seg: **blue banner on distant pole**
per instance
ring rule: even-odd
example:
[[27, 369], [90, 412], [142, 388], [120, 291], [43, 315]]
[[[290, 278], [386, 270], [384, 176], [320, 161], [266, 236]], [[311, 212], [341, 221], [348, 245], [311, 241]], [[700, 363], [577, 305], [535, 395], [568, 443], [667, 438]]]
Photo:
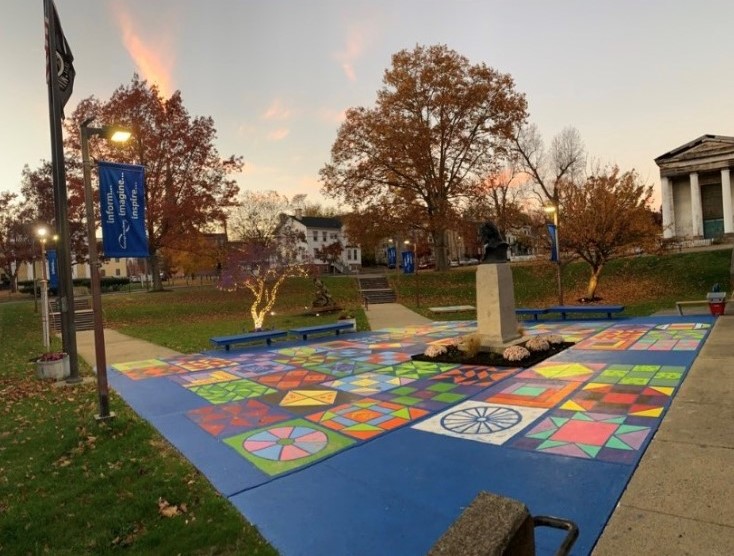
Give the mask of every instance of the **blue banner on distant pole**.
[[149, 253], [145, 222], [144, 167], [135, 165], [99, 162], [100, 204], [104, 256], [108, 258], [115, 257], [147, 257]]
[[392, 246], [387, 248], [387, 262], [388, 268], [395, 268], [396, 264], [396, 246]]
[[403, 251], [402, 254], [403, 270], [405, 274], [409, 274], [413, 273], [415, 269], [413, 251]]
[[551, 239], [551, 253], [550, 260], [553, 262], [558, 262], [558, 257], [556, 227], [554, 224], [547, 224], [547, 228]]
[[57, 258], [57, 254], [55, 249], [51, 249], [46, 251], [46, 255], [48, 263], [48, 267], [49, 287], [54, 289], [58, 289], [58, 277]]

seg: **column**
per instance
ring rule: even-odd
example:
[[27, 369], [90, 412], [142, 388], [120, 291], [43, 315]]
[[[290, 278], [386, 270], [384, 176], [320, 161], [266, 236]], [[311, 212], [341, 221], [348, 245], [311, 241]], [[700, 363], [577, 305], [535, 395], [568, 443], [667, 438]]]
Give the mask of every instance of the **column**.
[[666, 177], [661, 177], [662, 214], [663, 236], [665, 239], [675, 237], [675, 224], [674, 207], [672, 181]]
[[696, 237], [703, 237], [703, 221], [702, 214], [701, 193], [698, 178], [698, 173], [694, 172], [689, 175], [690, 181], [691, 207], [691, 221], [692, 223], [691, 236]]
[[733, 211], [732, 204], [732, 198], [730, 172], [729, 168], [721, 169], [722, 195], [723, 208], [724, 230], [724, 234], [729, 234], [734, 233]]

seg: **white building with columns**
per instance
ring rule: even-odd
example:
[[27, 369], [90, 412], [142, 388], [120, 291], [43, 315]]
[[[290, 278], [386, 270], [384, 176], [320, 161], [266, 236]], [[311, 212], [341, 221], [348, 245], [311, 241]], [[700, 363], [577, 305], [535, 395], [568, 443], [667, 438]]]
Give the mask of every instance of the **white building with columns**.
[[725, 235], [734, 235], [734, 226], [731, 181], [731, 170], [734, 166], [734, 137], [717, 135], [704, 135], [654, 159], [660, 170], [662, 198], [663, 238], [716, 238]]

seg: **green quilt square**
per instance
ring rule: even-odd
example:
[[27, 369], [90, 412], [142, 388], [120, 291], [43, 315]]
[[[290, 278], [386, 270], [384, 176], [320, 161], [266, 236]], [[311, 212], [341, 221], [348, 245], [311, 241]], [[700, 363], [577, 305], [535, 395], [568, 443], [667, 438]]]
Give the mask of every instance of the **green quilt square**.
[[340, 434], [303, 419], [295, 419], [246, 432], [223, 440], [259, 469], [269, 475], [274, 476], [307, 465], [344, 449], [355, 443], [355, 441]]
[[247, 379], [189, 387], [190, 390], [213, 404], [221, 404], [251, 398], [258, 397], [276, 392], [276, 390], [269, 387]]

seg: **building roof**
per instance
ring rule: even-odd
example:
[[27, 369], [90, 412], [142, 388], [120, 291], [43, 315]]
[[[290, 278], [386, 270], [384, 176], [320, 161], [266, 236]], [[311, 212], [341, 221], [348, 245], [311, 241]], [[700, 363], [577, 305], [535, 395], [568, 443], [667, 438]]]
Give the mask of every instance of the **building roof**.
[[734, 137], [721, 135], [706, 134], [659, 156], [654, 160], [659, 166], [661, 162], [664, 162], [675, 157], [686, 151], [694, 148], [702, 144], [707, 142], [728, 143], [734, 145]]
[[303, 216], [299, 217], [295, 216], [289, 216], [292, 218], [300, 222], [308, 228], [318, 228], [335, 229], [340, 230], [342, 226], [341, 219], [330, 217], [317, 217]]

